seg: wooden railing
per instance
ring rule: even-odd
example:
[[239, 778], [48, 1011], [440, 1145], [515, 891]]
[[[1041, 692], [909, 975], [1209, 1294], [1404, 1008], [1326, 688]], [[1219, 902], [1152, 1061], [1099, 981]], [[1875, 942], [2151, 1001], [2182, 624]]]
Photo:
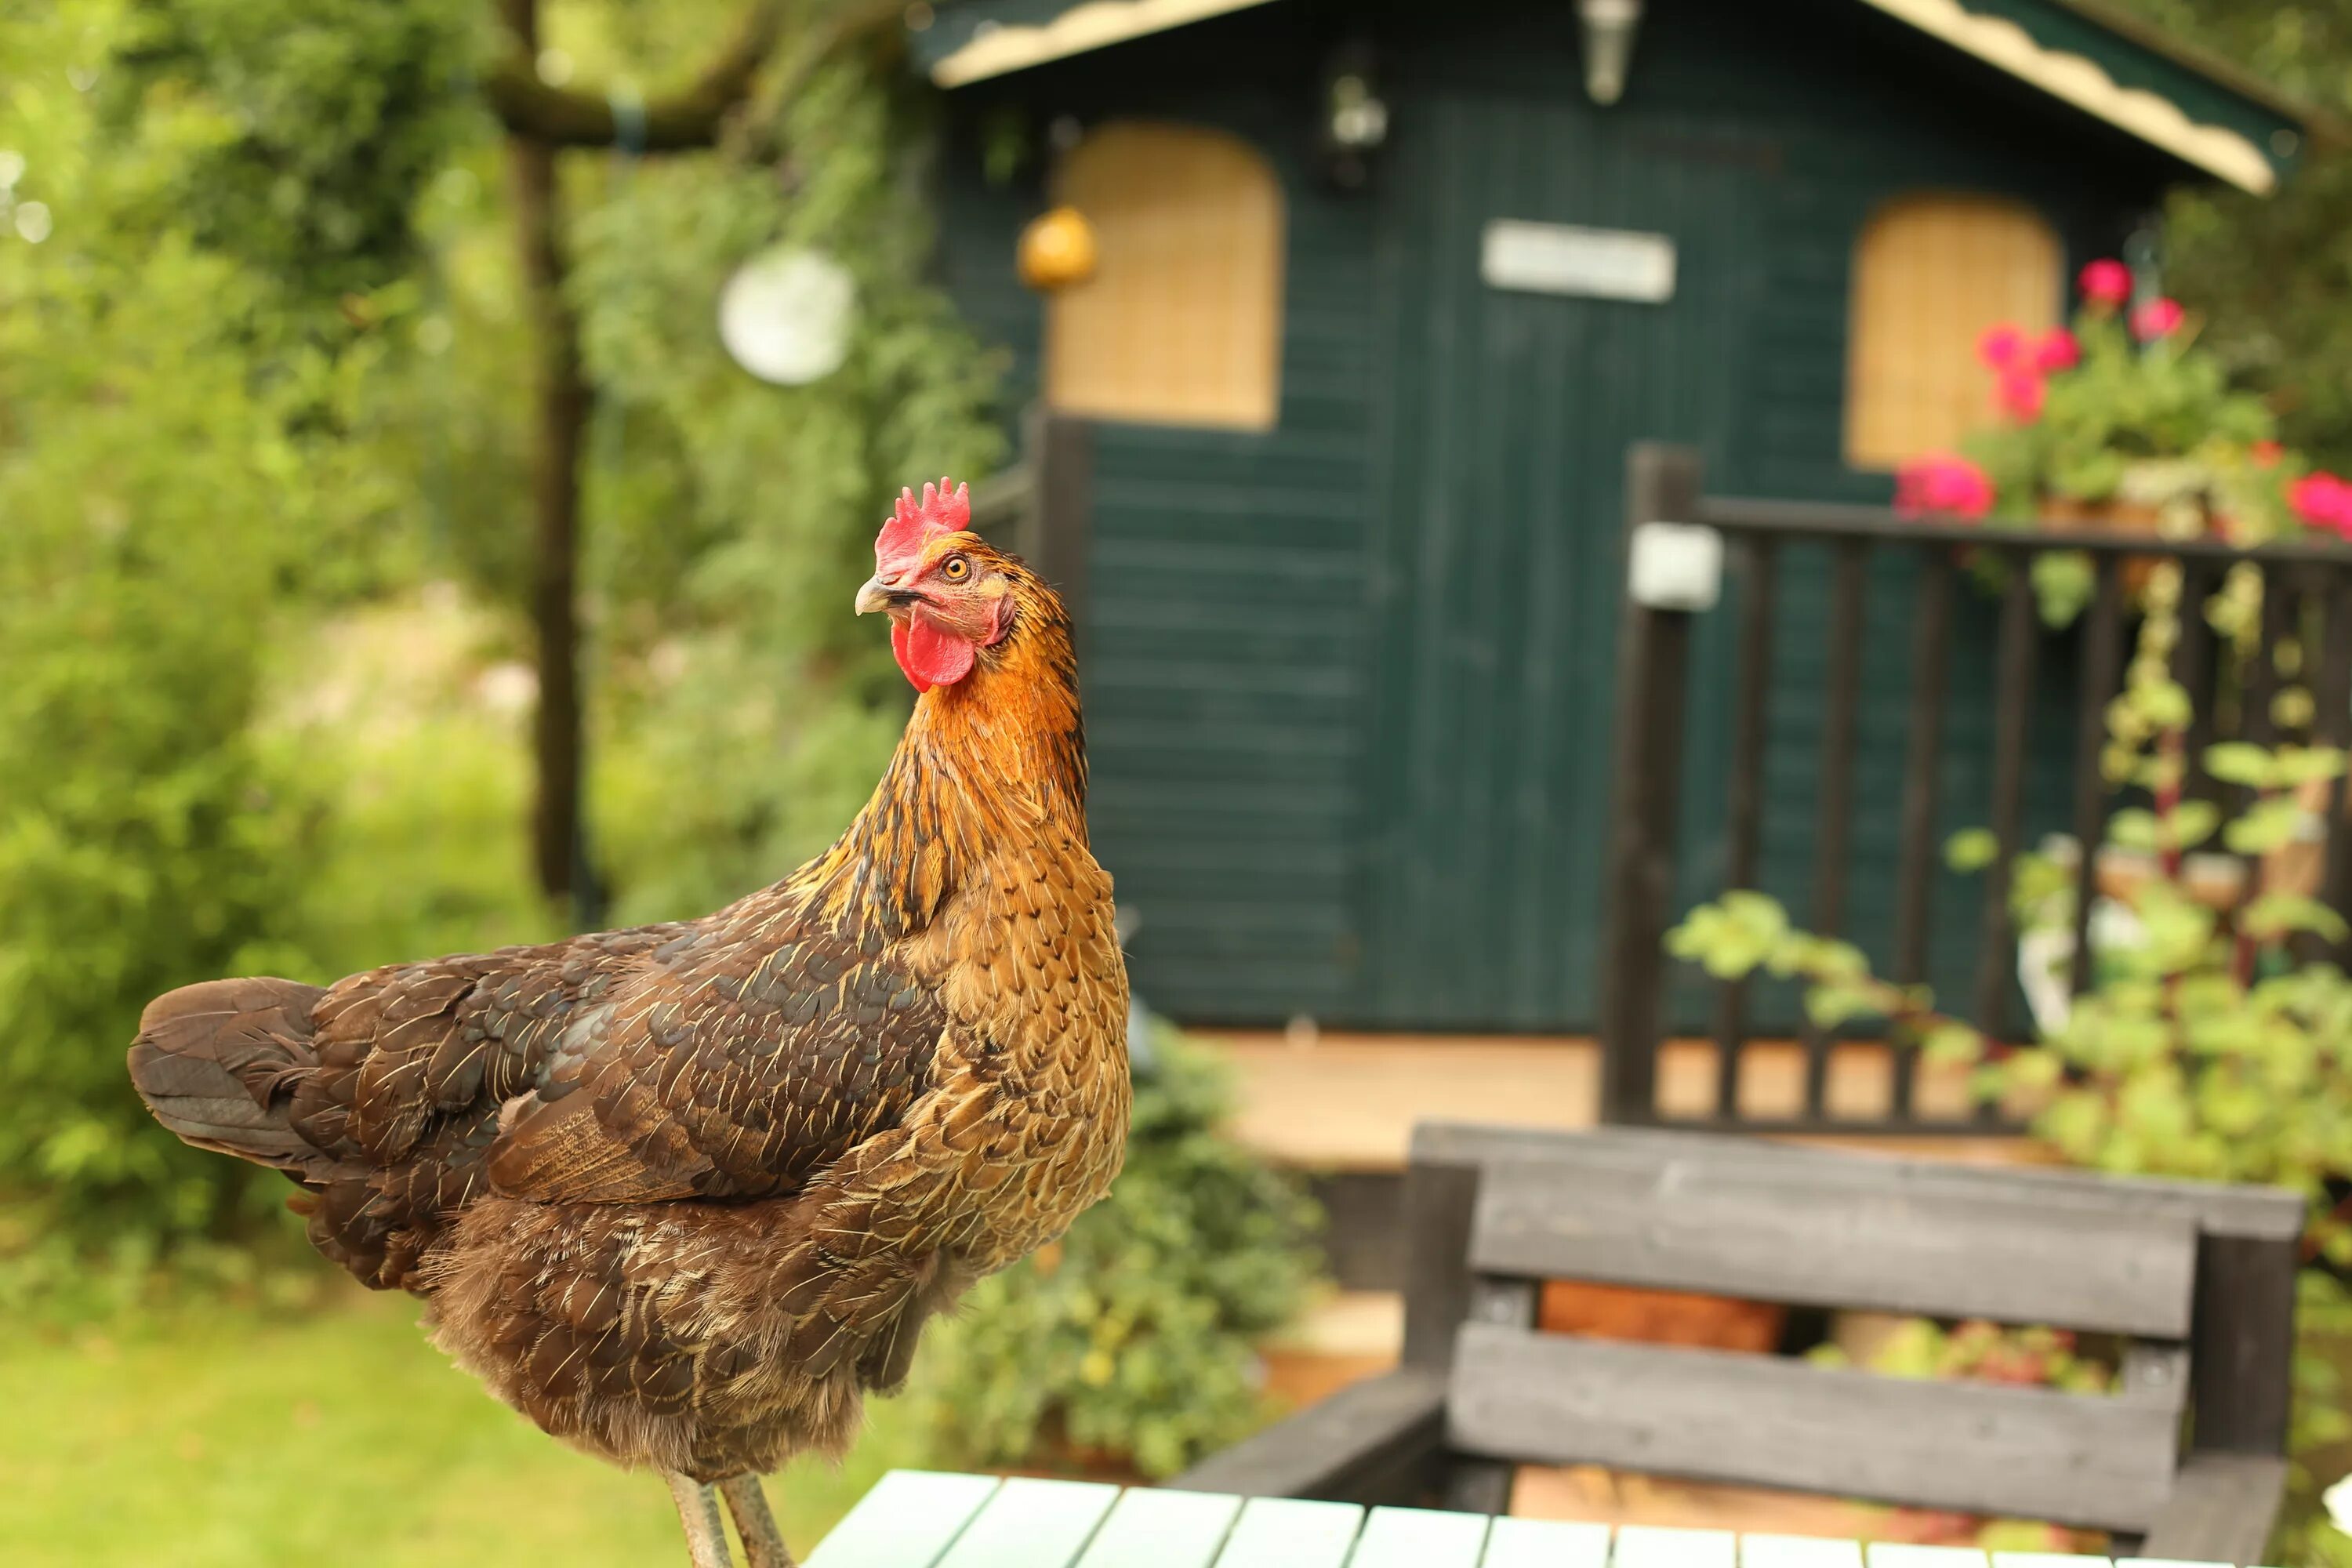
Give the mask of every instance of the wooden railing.
[[[2021, 531], [1909, 518], [1868, 507], [1706, 497], [1699, 457], [1688, 448], [1643, 444], [1628, 456], [1628, 547], [1647, 523], [1698, 524], [1717, 531], [1739, 592], [1718, 610], [1679, 609], [1638, 602], [1629, 588], [1622, 624], [1601, 1018], [1603, 1116], [1615, 1122], [1654, 1121], [1669, 963], [1662, 942], [1683, 910], [1674, 906], [1696, 622], [1707, 614], [1736, 614], [1721, 889], [1756, 886], [1760, 865], [1775, 640], [1803, 634], [1781, 626], [1784, 552], [1791, 545], [1826, 546], [1830, 561], [1810, 888], [1791, 916], [1822, 935], [1849, 935], [1858, 714], [1864, 680], [1865, 593], [1874, 555], [1907, 552], [1918, 563], [1907, 653], [1909, 686], [1887, 977], [1908, 985], [1926, 979], [1938, 865], [1938, 789], [1946, 755], [1955, 611], [1965, 550], [2008, 564], [1994, 637], [1990, 788], [1980, 807], [1997, 850], [1982, 881], [1972, 995], [1947, 999], [1995, 1037], [2012, 1037], [2016, 954], [2008, 868], [2021, 848], [2036, 673], [2046, 644], [2029, 571], [2038, 554], [2082, 551], [2093, 563], [2095, 585], [2075, 644], [2070, 826], [2076, 854], [2073, 986], [2090, 983], [2088, 931], [2111, 795], [2100, 767], [2108, 704], [2120, 687], [2129, 631], [2126, 571], [2147, 558], [2179, 563], [2182, 584], [2173, 673], [2196, 703], [2190, 758], [2219, 739], [2352, 743], [2352, 551], [2295, 543], [2239, 549], [2210, 538], [2174, 540], [2075, 530]], [[2251, 565], [2263, 579], [2260, 654], [2231, 665], [2238, 693], [2224, 734], [2217, 727], [2215, 697], [2226, 660], [2203, 611], [2226, 574]], [[1757, 1128], [1736, 1110], [1741, 1055], [1750, 1042], [1748, 986], [1717, 984], [1708, 1028], [1718, 1068], [1714, 1121]], [[1858, 1129], [1826, 1106], [1832, 1035], [1803, 1026], [1804, 1101], [1790, 1130]], [[2340, 911], [2352, 889], [2352, 844], [2339, 778], [2326, 806], [2322, 896]], [[2283, 736], [2272, 713], [2281, 678], [2273, 654], [2292, 639], [2308, 662], [2294, 677], [2313, 697], [2307, 733]], [[1858, 1130], [1949, 1131], [1953, 1122], [1919, 1118], [1912, 1052], [1895, 1049], [1889, 1112]], [[2189, 793], [2228, 805], [2230, 788], [2192, 771]], [[2251, 897], [2260, 872], [2249, 863], [2241, 883]]]
[[1032, 408], [1023, 420], [1023, 452], [1013, 464], [971, 487], [972, 528], [983, 536], [1013, 550], [1056, 587], [1075, 624], [1084, 625], [1092, 482], [1092, 434], [1085, 422], [1040, 408]]

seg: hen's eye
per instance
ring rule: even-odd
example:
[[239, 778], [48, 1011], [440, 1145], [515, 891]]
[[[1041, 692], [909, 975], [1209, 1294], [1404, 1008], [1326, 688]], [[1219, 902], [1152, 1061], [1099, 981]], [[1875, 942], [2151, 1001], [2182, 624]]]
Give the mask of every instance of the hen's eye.
[[970, 562], [962, 555], [950, 555], [941, 563], [940, 574], [949, 582], [961, 582], [970, 575]]

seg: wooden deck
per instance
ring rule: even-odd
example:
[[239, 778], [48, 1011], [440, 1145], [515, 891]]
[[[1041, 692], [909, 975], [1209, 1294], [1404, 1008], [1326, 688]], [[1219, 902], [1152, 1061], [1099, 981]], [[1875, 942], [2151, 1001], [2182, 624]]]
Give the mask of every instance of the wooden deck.
[[808, 1559], [809, 1568], [2115, 1568], [2106, 1558], [1939, 1548], [1721, 1531], [1570, 1523], [1283, 1499], [1256, 1499], [1064, 1481], [901, 1471], [887, 1475]]
[[[1565, 1128], [1591, 1127], [1599, 1121], [1601, 1055], [1589, 1037], [1430, 1037], [1322, 1033], [1302, 1041], [1278, 1032], [1192, 1031], [1235, 1069], [1239, 1101], [1232, 1130], [1240, 1140], [1280, 1164], [1319, 1173], [1402, 1171], [1412, 1123], [1427, 1118]], [[1882, 1046], [1852, 1043], [1833, 1052], [1826, 1096], [1832, 1112], [1861, 1123], [1855, 1133], [1804, 1141], [1994, 1163], [2047, 1163], [2051, 1156], [2032, 1141], [1996, 1131], [1905, 1138], [1871, 1132], [1867, 1123], [1886, 1114], [1894, 1095], [1891, 1055]], [[1795, 1042], [1759, 1041], [1745, 1048], [1737, 1102], [1744, 1116], [1763, 1120], [1795, 1116], [1802, 1108], [1804, 1058]], [[1661, 1060], [1661, 1106], [1668, 1115], [1691, 1115], [1712, 1104], [1718, 1063], [1711, 1042], [1682, 1039], [1666, 1046]], [[1923, 1117], [1964, 1124], [1969, 1111], [1965, 1071], [1921, 1068], [1916, 1092]]]

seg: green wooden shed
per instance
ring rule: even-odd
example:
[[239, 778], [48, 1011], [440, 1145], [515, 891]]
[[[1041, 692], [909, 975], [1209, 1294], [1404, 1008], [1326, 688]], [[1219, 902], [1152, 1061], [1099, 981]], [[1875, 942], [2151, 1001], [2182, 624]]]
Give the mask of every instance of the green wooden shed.
[[[2144, 28], [2074, 0], [965, 0], [908, 12], [913, 58], [942, 93], [936, 164], [943, 279], [978, 331], [1012, 353], [1011, 410], [1035, 405], [1086, 421], [1090, 470], [1077, 559], [1097, 851], [1141, 922], [1131, 955], [1139, 993], [1182, 1021], [1428, 1030], [1587, 1031], [1595, 1021], [1626, 449], [1651, 437], [1699, 447], [1711, 492], [1883, 503], [1897, 460], [1949, 443], [1990, 405], [1972, 345], [1988, 324], [2057, 321], [2083, 261], [2122, 254], [2155, 286], [2154, 216], [2165, 189], [2191, 179], [2267, 192], [2291, 171], [2305, 131], [2289, 105]], [[1820, 587], [1790, 581], [1771, 678], [1781, 732], [1767, 760], [1765, 881], [1804, 864], [1820, 651], [1805, 625]], [[1902, 682], [1864, 682], [1853, 845], [1863, 859], [1892, 854]], [[1949, 801], [1979, 798], [1990, 677], [1990, 616], [1956, 623]], [[1701, 631], [1687, 777], [1706, 781], [1725, 764], [1706, 693], [1730, 687], [1730, 637]], [[1718, 790], [1685, 801], [1688, 891], [1701, 897], [1723, 834]], [[1873, 596], [1868, 636], [1901, 647], [1904, 596]], [[1968, 921], [1952, 921], [1936, 973], [1968, 973]], [[2064, 752], [2068, 708], [2053, 679], [2048, 749]], [[2053, 767], [2028, 811], [2054, 821], [2063, 788]], [[1880, 918], [1858, 891], [1855, 930]]]

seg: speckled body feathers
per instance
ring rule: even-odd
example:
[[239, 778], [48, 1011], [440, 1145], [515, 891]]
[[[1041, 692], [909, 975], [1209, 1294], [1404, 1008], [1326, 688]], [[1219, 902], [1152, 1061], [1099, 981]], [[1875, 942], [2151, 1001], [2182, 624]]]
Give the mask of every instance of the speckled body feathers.
[[297, 1181], [315, 1245], [367, 1283], [426, 1297], [437, 1342], [554, 1436], [625, 1465], [651, 1464], [706, 1479], [773, 1468], [802, 1449], [838, 1450], [855, 1433], [863, 1393], [902, 1381], [923, 1322], [970, 1283], [1058, 1235], [1117, 1173], [1127, 1127], [1126, 977], [1112, 927], [1110, 884], [1086, 847], [1083, 745], [1066, 620], [1053, 595], [1016, 563], [964, 536], [966, 548], [1008, 581], [1017, 619], [966, 680], [926, 693], [873, 800], [835, 846], [784, 881], [701, 920], [375, 970], [322, 990], [278, 980], [231, 980], [188, 987], [152, 1005], [130, 1057], [133, 1078], [159, 1117], [193, 1142], [277, 1166]]

